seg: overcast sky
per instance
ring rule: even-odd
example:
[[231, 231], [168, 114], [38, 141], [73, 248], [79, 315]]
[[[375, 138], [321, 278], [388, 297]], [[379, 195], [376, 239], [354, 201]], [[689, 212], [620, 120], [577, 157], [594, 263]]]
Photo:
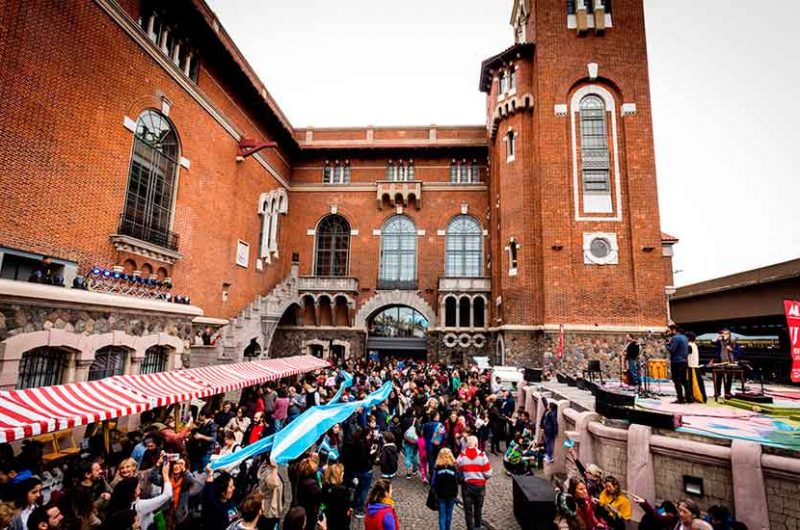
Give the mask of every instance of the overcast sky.
[[[681, 285], [800, 257], [800, 94], [794, 91], [800, 87], [800, 34], [784, 0], [722, 2], [711, 0], [645, 0], [662, 230], [680, 238], [674, 262], [676, 284]], [[477, 89], [480, 62], [514, 42], [509, 21], [512, 0], [268, 0], [206, 0], [294, 126], [481, 124], [485, 122], [485, 98]]]

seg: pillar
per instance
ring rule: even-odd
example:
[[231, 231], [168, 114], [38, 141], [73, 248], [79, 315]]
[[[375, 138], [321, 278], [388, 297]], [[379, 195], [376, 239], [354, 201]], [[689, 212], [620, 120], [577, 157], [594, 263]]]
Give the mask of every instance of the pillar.
[[766, 530], [770, 529], [768, 506], [761, 460], [762, 449], [760, 444], [751, 441], [739, 440], [733, 440], [731, 447], [731, 460], [734, 500], [735, 516], [737, 520], [746, 524], [750, 530]]
[[593, 439], [588, 429], [591, 422], [598, 421], [600, 417], [597, 413], [590, 411], [580, 412], [576, 421], [575, 430], [579, 433], [580, 439], [578, 457], [585, 466], [595, 462], [594, 446]]
[[[652, 427], [636, 424], [631, 424], [627, 433], [627, 481], [625, 489], [646, 499], [651, 503], [655, 502], [656, 491], [655, 486], [655, 474], [652, 455], [650, 449], [650, 441], [652, 434]], [[644, 513], [638, 504], [632, 502], [633, 514], [633, 520], [637, 521], [642, 519]]]

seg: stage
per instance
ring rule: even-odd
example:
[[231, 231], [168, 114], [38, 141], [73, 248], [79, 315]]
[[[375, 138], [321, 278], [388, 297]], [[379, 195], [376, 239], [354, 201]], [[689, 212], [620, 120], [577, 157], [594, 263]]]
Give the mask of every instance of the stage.
[[[764, 395], [772, 399], [772, 403], [758, 403], [736, 398], [715, 402], [712, 381], [704, 381], [706, 393], [709, 398], [707, 403], [677, 404], [674, 387], [670, 380], [649, 380], [650, 397], [640, 397], [636, 395], [636, 389], [622, 384], [618, 380], [606, 381], [597, 387], [584, 390], [554, 380], [540, 384], [543, 390], [551, 392], [556, 398], [569, 400], [576, 410], [595, 411], [608, 418], [646, 424], [666, 430], [721, 439], [754, 441], [765, 446], [800, 452], [800, 392], [796, 387], [768, 384], [764, 384]], [[762, 388], [759, 384], [749, 383], [748, 392], [760, 393]]]

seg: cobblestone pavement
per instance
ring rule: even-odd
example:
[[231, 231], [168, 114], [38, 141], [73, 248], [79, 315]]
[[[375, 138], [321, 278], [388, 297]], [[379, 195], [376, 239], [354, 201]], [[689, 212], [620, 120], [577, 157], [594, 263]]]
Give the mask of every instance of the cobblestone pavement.
[[[402, 458], [400, 458], [400, 468], [396, 478], [392, 481], [397, 510], [401, 529], [438, 530], [438, 513], [426, 508], [427, 485], [423, 484], [419, 476], [414, 476], [408, 481], [405, 477], [405, 466]], [[483, 512], [484, 525], [493, 530], [518, 530], [519, 526], [513, 516], [512, 485], [511, 478], [506, 475], [499, 456], [489, 455], [493, 471], [493, 477], [488, 483]], [[453, 514], [453, 522], [451, 530], [466, 530], [463, 508], [457, 504]], [[354, 519], [351, 529], [360, 530], [364, 529], [363, 520]]]

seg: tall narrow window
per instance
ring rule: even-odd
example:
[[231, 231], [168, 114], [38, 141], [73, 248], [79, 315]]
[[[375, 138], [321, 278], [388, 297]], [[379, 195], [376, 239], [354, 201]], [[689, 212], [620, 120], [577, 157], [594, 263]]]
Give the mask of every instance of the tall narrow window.
[[109, 377], [123, 374], [126, 351], [124, 348], [109, 346], [97, 350], [95, 354], [95, 359], [90, 366], [88, 376], [88, 381], [93, 381], [103, 379]]
[[485, 327], [485, 300], [480, 295], [473, 300], [473, 326], [476, 328], [481, 328]]
[[332, 183], [333, 177], [332, 178], [333, 171], [333, 167], [326, 161], [323, 167], [323, 183], [328, 184]]
[[164, 247], [177, 250], [177, 236], [169, 231], [171, 225], [173, 202], [179, 155], [179, 144], [177, 135], [168, 120], [160, 113], [153, 110], [147, 110], [140, 115], [137, 123], [124, 210], [119, 229], [120, 233]]
[[509, 92], [514, 93], [517, 87], [517, 75], [515, 67], [511, 67], [509, 71]]
[[610, 192], [610, 160], [607, 131], [606, 105], [600, 96], [591, 94], [580, 100], [580, 117], [581, 151], [583, 190], [587, 192]]
[[453, 219], [448, 225], [445, 233], [446, 237], [445, 245], [446, 249], [446, 277], [481, 277], [483, 272], [483, 234], [482, 227], [476, 219], [467, 215], [462, 215]]
[[317, 228], [315, 276], [346, 276], [348, 271], [348, 263], [350, 232], [350, 225], [344, 218], [338, 215], [329, 215], [320, 222]]
[[508, 132], [505, 138], [506, 142], [506, 147], [507, 161], [509, 162], [515, 159], [516, 146], [515, 144], [516, 140], [516, 136], [514, 130]]
[[390, 218], [384, 225], [381, 232], [381, 252], [379, 288], [384, 289], [416, 289], [416, 268], [417, 234], [415, 225], [407, 216], [397, 215]]
[[457, 160], [452, 160], [450, 166], [450, 183], [459, 183], [459, 173], [460, 165], [455, 161]]
[[67, 353], [58, 349], [44, 346], [24, 352], [20, 361], [16, 387], [18, 389], [36, 388], [61, 384], [64, 367]]
[[453, 328], [457, 326], [457, 302], [455, 297], [449, 296], [445, 301], [445, 327], [453, 327]]
[[163, 346], [152, 346], [145, 351], [145, 355], [140, 368], [140, 374], [149, 374], [162, 372], [166, 370], [168, 353], [169, 349]]

